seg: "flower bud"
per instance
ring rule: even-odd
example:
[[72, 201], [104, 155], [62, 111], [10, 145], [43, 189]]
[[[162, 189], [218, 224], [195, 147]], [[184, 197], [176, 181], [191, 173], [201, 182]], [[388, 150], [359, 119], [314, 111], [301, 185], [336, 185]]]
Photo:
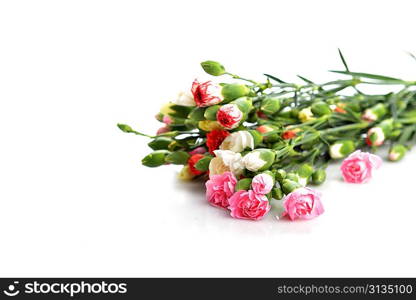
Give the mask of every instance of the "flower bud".
[[170, 103], [166, 103], [161, 107], [160, 112], [161, 113], [164, 115], [168, 115], [174, 113], [174, 111], [171, 107], [175, 105], [176, 104]]
[[252, 179], [253, 178], [246, 178], [239, 180], [236, 185], [235, 190], [235, 191], [244, 190], [249, 190], [251, 185]]
[[281, 188], [280, 187], [276, 187], [272, 189], [272, 198], [279, 200], [281, 200], [283, 197], [283, 192]]
[[200, 121], [205, 120], [204, 113], [205, 113], [205, 109], [200, 107], [197, 107], [193, 109], [188, 116], [188, 119], [195, 122], [196, 121]]
[[216, 116], [218, 109], [219, 111], [220, 105], [214, 105], [205, 109], [204, 115], [203, 115], [205, 119], [209, 120], [214, 121], [216, 120]]
[[407, 147], [401, 144], [395, 144], [390, 150], [388, 155], [388, 159], [391, 161], [398, 161], [402, 159], [406, 153], [408, 149]]
[[298, 114], [298, 117], [299, 119], [302, 123], [315, 119], [310, 107], [302, 109]]
[[241, 111], [246, 114], [248, 114], [252, 109], [253, 108], [252, 101], [250, 98], [245, 97], [241, 97], [229, 103], [234, 104], [236, 104]]
[[266, 114], [268, 114], [270, 115], [275, 113], [278, 112], [281, 106], [280, 104], [280, 100], [281, 99], [268, 97], [263, 100], [261, 104], [260, 110]]
[[176, 151], [167, 155], [165, 159], [166, 162], [169, 163], [180, 165], [185, 165], [188, 161], [190, 157], [190, 156], [187, 152], [183, 151]]
[[243, 118], [243, 113], [236, 104], [227, 104], [222, 106], [221, 106], [219, 110], [217, 112], [217, 120], [220, 125], [227, 129], [233, 129], [237, 127], [239, 125]]
[[178, 178], [181, 180], [187, 181], [192, 179], [196, 176], [193, 174], [192, 174], [188, 165], [185, 165], [181, 170], [178, 175]]
[[285, 194], [289, 194], [293, 191], [297, 189], [303, 187], [297, 182], [293, 181], [289, 179], [285, 179], [283, 180], [282, 189]]
[[215, 76], [219, 76], [225, 74], [226, 71], [225, 70], [224, 66], [219, 63], [220, 62], [212, 61], [205, 61], [201, 63], [201, 65], [204, 71], [210, 75]]
[[316, 185], [319, 185], [323, 183], [326, 179], [326, 171], [323, 169], [317, 169], [312, 175], [312, 183]]
[[351, 153], [355, 150], [355, 145], [354, 141], [350, 140], [343, 140], [335, 143], [330, 146], [329, 151], [330, 155], [332, 159], [339, 159], [345, 157]]
[[168, 149], [169, 144], [173, 141], [171, 138], [165, 137], [158, 137], [148, 143], [148, 146], [154, 150], [164, 150]]
[[202, 130], [209, 132], [215, 130], [219, 130], [223, 129], [222, 126], [216, 121], [204, 120], [198, 122], [198, 127]]
[[362, 114], [362, 119], [367, 121], [372, 122], [376, 121], [382, 117], [387, 113], [387, 109], [384, 103], [379, 103], [374, 106], [365, 110], [363, 116]]
[[311, 108], [311, 112], [315, 115], [320, 116], [328, 115], [332, 113], [331, 109], [328, 104], [322, 101], [318, 101], [313, 104]]
[[166, 163], [166, 156], [171, 152], [164, 150], [158, 150], [149, 154], [142, 159], [142, 163], [144, 166], [151, 167], [157, 167], [162, 165]]
[[232, 100], [245, 96], [249, 94], [250, 90], [246, 85], [238, 84], [225, 84], [222, 88], [221, 93], [225, 100]]
[[307, 182], [308, 182], [308, 178], [302, 177], [297, 173], [296, 173], [291, 172], [286, 175], [286, 179], [299, 183], [302, 186], [306, 186]]
[[275, 154], [272, 150], [268, 149], [264, 149], [263, 148], [259, 149], [256, 149], [250, 152], [243, 157], [243, 163], [246, 169], [253, 172], [262, 171], [269, 169], [269, 168], [273, 163], [275, 158]]
[[304, 163], [298, 168], [296, 172], [301, 178], [305, 178], [306, 179], [310, 177], [313, 173], [314, 171], [313, 166], [307, 163]]
[[281, 182], [285, 179], [287, 175], [286, 171], [282, 169], [279, 169], [275, 171], [275, 177], [277, 181]]
[[262, 125], [256, 128], [256, 130], [261, 133], [262, 133], [264, 141], [271, 143], [275, 142], [280, 140], [280, 137], [278, 133], [273, 131], [275, 131], [279, 129], [270, 125]]
[[377, 126], [370, 129], [367, 134], [367, 139], [366, 141], [368, 145], [373, 146], [379, 146], [383, 144], [385, 139], [390, 136], [393, 130], [393, 120], [391, 119], [387, 119], [377, 125], [379, 126]]

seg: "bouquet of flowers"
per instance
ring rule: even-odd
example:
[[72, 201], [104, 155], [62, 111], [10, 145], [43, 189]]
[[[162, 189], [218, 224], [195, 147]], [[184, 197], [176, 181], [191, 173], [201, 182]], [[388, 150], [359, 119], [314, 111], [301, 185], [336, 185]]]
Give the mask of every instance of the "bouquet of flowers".
[[[284, 212], [282, 216], [293, 220], [314, 218], [324, 212], [321, 194], [307, 185], [321, 185], [326, 179], [326, 168], [331, 160], [343, 159], [341, 170], [344, 181], [351, 183], [364, 183], [370, 180], [374, 171], [380, 167], [382, 160], [375, 154], [379, 147], [388, 142], [389, 150], [388, 159], [393, 162], [402, 159], [414, 141], [416, 134], [416, 81], [408, 81], [396, 78], [366, 73], [351, 72], [340, 50], [339, 53], [346, 70], [332, 71], [346, 78], [318, 84], [302, 76], [297, 75], [304, 84], [289, 83], [275, 76], [265, 74], [265, 82], [259, 82], [230, 73], [219, 62], [207, 61], [200, 63], [205, 72], [215, 77], [230, 76], [235, 83], [218, 83], [194, 80], [189, 91], [180, 92], [176, 99], [162, 107], [155, 118], [164, 124], [154, 136], [144, 134], [125, 124], [117, 124], [122, 131], [151, 138], [148, 146], [154, 151], [142, 159], [143, 166], [154, 167], [171, 164], [184, 165], [178, 177], [184, 180], [203, 177], [206, 181], [206, 200], [214, 206], [230, 211], [230, 215], [235, 218], [255, 220], [261, 219], [269, 212], [273, 201], [283, 201]], [[392, 85], [392, 92], [380, 94], [368, 94], [359, 89], [364, 85]]]

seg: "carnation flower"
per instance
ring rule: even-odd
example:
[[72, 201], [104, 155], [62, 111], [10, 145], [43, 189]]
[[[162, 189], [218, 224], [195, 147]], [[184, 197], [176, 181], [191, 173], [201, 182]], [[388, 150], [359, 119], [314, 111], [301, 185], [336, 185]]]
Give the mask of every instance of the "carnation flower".
[[217, 150], [226, 137], [230, 135], [231, 134], [227, 131], [223, 130], [211, 130], [213, 131], [207, 133], [206, 136], [206, 144], [208, 148], [210, 153], [213, 153], [215, 149], [216, 150]]
[[180, 92], [179, 92], [176, 98], [173, 102], [174, 104], [184, 106], [189, 106], [191, 107], [196, 105], [194, 98], [194, 97], [191, 92], [187, 91], [186, 92], [182, 91]]
[[242, 161], [242, 157], [240, 153], [236, 153], [228, 150], [214, 150], [216, 157], [211, 160], [209, 166], [210, 177], [211, 176], [224, 173], [230, 171], [236, 176], [240, 175], [244, 171], [244, 166]]
[[242, 112], [236, 104], [226, 104], [219, 109], [217, 113], [217, 121], [224, 127], [228, 129], [232, 129], [238, 126], [243, 117], [243, 113]]
[[255, 176], [252, 180], [251, 184], [253, 191], [259, 194], [267, 194], [272, 190], [274, 182], [273, 178], [269, 174], [263, 173]]
[[314, 190], [309, 188], [303, 187], [304, 188], [299, 188], [287, 195], [284, 199], [283, 205], [285, 210], [282, 216], [288, 216], [292, 221], [296, 219], [311, 219], [316, 217], [322, 214], [325, 211], [321, 202], [321, 194]]
[[195, 168], [195, 164], [201, 159], [205, 157], [204, 155], [200, 154], [195, 154], [191, 156], [188, 161], [188, 164], [190, 172], [195, 175], [200, 175], [204, 173], [204, 172], [199, 170]]
[[243, 190], [238, 191], [228, 200], [230, 205], [229, 208], [231, 211], [231, 216], [235, 218], [253, 220], [258, 220], [262, 219], [271, 207], [267, 198], [263, 195], [256, 193], [252, 190], [247, 191]]
[[245, 149], [247, 148], [254, 149], [254, 139], [252, 135], [252, 134], [247, 131], [237, 131], [226, 137], [222, 143], [221, 142], [220, 149], [223, 150], [230, 150], [234, 152], [241, 152]]
[[221, 94], [221, 87], [212, 83], [211, 81], [202, 82], [201, 84], [196, 78], [192, 85], [192, 92], [195, 102], [198, 107], [205, 107], [217, 104], [223, 101], [223, 97]]
[[209, 180], [206, 183], [206, 198], [212, 205], [223, 208], [227, 208], [229, 205], [229, 198], [234, 194], [234, 190], [237, 182], [237, 180], [234, 175], [230, 172], [226, 172], [219, 175], [215, 175], [211, 176]]
[[366, 152], [361, 152], [359, 149], [348, 156], [342, 163], [341, 168], [342, 175], [345, 181], [351, 183], [365, 183], [369, 181], [372, 177], [373, 171], [381, 166], [382, 162], [381, 158], [379, 156]]

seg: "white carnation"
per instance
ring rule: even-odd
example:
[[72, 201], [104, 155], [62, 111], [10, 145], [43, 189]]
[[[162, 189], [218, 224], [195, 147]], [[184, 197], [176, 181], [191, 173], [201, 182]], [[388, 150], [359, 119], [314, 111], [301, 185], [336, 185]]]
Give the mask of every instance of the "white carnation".
[[173, 102], [174, 104], [184, 106], [194, 106], [196, 105], [192, 93], [188, 91], [184, 92], [183, 91], [178, 94], [176, 99]]
[[237, 131], [226, 137], [222, 143], [219, 148], [222, 150], [230, 150], [234, 152], [241, 152], [245, 149], [247, 148], [254, 149], [254, 139], [252, 135], [247, 131]]
[[243, 161], [245, 168], [249, 170], [254, 172], [258, 170], [266, 164], [266, 163], [267, 162], [260, 158], [260, 154], [262, 154], [258, 151], [252, 151], [243, 157]]
[[236, 153], [232, 151], [228, 150], [215, 150], [214, 152], [216, 156], [215, 158], [211, 160], [209, 168], [211, 175], [221, 174], [227, 171], [231, 172], [237, 176], [242, 173], [244, 169], [244, 165], [242, 161], [242, 157], [240, 153]]

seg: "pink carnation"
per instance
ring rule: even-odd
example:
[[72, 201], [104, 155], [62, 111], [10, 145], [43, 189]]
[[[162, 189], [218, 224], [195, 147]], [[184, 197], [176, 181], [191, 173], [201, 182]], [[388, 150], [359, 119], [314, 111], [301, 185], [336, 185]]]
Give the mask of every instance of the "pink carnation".
[[383, 162], [379, 156], [366, 152], [361, 152], [359, 149], [348, 156], [343, 162], [341, 166], [342, 175], [345, 181], [351, 183], [366, 183], [372, 178], [372, 174], [373, 170], [379, 168]]
[[283, 205], [285, 209], [283, 216], [288, 216], [291, 220], [300, 219], [311, 219], [316, 217], [322, 214], [325, 211], [321, 202], [321, 194], [318, 192], [309, 188], [304, 187], [297, 189], [289, 194], [285, 197]]
[[263, 195], [255, 193], [253, 190], [245, 191], [247, 190], [240, 190], [235, 193], [229, 200], [229, 208], [231, 211], [231, 216], [235, 218], [243, 219], [258, 220], [263, 218], [265, 214], [269, 211], [271, 207], [269, 203], [267, 198]]
[[226, 172], [219, 175], [212, 175], [206, 183], [206, 198], [212, 205], [223, 208], [227, 208], [229, 205], [229, 199], [234, 193], [235, 186], [237, 181], [234, 175], [230, 172]]
[[255, 193], [262, 194], [267, 194], [272, 190], [273, 186], [273, 179], [270, 175], [263, 173], [264, 174], [259, 174], [254, 177], [251, 184], [252, 188]]

